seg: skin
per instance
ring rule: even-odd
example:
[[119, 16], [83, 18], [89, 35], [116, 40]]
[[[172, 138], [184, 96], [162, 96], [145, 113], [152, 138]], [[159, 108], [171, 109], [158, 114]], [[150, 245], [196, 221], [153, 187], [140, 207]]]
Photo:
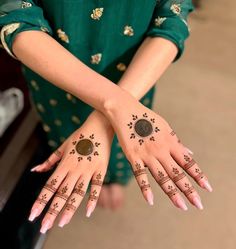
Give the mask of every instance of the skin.
[[[99, 173], [104, 178], [110, 153], [111, 142], [115, 131], [118, 137], [121, 146], [135, 173], [137, 173], [137, 164], [143, 174], [136, 174], [136, 178], [144, 197], [153, 206], [153, 196], [145, 169], [149, 170], [154, 178], [176, 207], [186, 210], [186, 205], [178, 190], [183, 191], [190, 203], [202, 210], [202, 205], [199, 195], [184, 172], [187, 163], [186, 158], [187, 152], [185, 147], [181, 144], [169, 125], [161, 116], [145, 107], [138, 101], [155, 83], [171, 63], [176, 55], [177, 49], [175, 45], [169, 41], [162, 38], [147, 38], [140, 47], [118, 85], [114, 84], [85, 65], [45, 33], [36, 31], [27, 31], [18, 35], [13, 45], [13, 52], [22, 62], [53, 84], [71, 93], [97, 109], [89, 117], [83, 126], [72, 134], [63, 144], [59, 150], [62, 156], [61, 158], [54, 154], [44, 163], [34, 170], [39, 172], [47, 170], [54, 165], [57, 160], [62, 159], [56, 170], [49, 179], [48, 184], [52, 179], [57, 179], [56, 191], [60, 193], [67, 185], [67, 198], [61, 198], [60, 194], [55, 196], [49, 209], [43, 220], [41, 232], [45, 232], [52, 227], [57, 215], [62, 211], [62, 218], [59, 224], [61, 226], [68, 223], [84, 197], [72, 192], [82, 181], [85, 192], [89, 182]], [[99, 156], [95, 157], [91, 161], [85, 160], [78, 161], [77, 157], [68, 153], [74, 148], [72, 143], [82, 133], [88, 136], [93, 133], [100, 143]], [[145, 118], [150, 122], [155, 119], [154, 131], [157, 126], [158, 131], [150, 136], [139, 138], [137, 132], [135, 138], [131, 138], [131, 134], [135, 132], [134, 128], [127, 125], [132, 121], [134, 115], [139, 118]], [[193, 177], [200, 186], [211, 191], [207, 178], [203, 173], [199, 179], [200, 168], [195, 162], [192, 167], [186, 170], [189, 175]], [[94, 185], [91, 190], [90, 197], [87, 206], [87, 217], [94, 210], [102, 186]], [[40, 214], [44, 207], [40, 201], [36, 201], [33, 206], [30, 218], [32, 220]], [[40, 200], [46, 195], [47, 201], [52, 197], [53, 193], [44, 188], [39, 196]], [[73, 198], [77, 199], [73, 203], [74, 209], [61, 211]], [[32, 43], [37, 44], [37, 48], [30, 48]], [[53, 215], [48, 212], [56, 209]], [[88, 89], [87, 84], [93, 86]], [[143, 140], [141, 145], [139, 139]], [[53, 57], [57, 53], [57, 58]], [[103, 91], [99, 91], [102, 87]]]

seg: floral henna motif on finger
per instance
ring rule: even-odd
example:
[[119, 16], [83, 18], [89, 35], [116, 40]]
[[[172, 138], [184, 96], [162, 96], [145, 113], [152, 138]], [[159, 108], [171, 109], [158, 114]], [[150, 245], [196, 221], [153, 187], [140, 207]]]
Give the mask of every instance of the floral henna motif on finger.
[[57, 192], [55, 196], [65, 200], [66, 200], [70, 197], [67, 195], [66, 196], [66, 192], [68, 191], [68, 185], [66, 185], [58, 192]]
[[165, 174], [163, 172], [158, 170], [158, 174], [157, 175], [159, 179], [158, 178], [157, 183], [161, 186], [165, 183], [169, 181], [170, 181], [170, 179], [168, 175], [166, 177]]
[[48, 201], [47, 198], [47, 194], [43, 194], [37, 198], [36, 201], [40, 203], [39, 204], [46, 206], [44, 205], [46, 205]]
[[155, 125], [155, 118], [149, 118], [147, 114], [148, 113], [144, 113], [140, 119], [137, 115], [132, 115], [132, 121], [131, 121], [126, 125], [130, 128], [129, 129], [133, 130], [130, 135], [130, 139], [134, 139], [137, 138], [140, 145], [141, 145], [144, 143], [144, 139], [148, 137], [150, 141], [155, 141], [154, 133], [156, 133], [160, 131], [160, 129], [156, 126]]
[[100, 143], [96, 141], [94, 141], [95, 137], [94, 134], [92, 134], [87, 138], [82, 134], [80, 134], [79, 139], [78, 141], [73, 141], [72, 144], [76, 147], [70, 151], [69, 154], [73, 155], [76, 153], [77, 153], [80, 155], [77, 157], [78, 161], [84, 160], [82, 159], [85, 158], [89, 161], [93, 160], [92, 159], [92, 155], [94, 157], [99, 156], [97, 149], [100, 145]]
[[140, 186], [140, 187], [142, 191], [146, 191], [150, 188], [150, 184], [147, 184], [145, 180], [142, 180]]
[[190, 169], [190, 168], [196, 164], [195, 160], [190, 158], [188, 155], [184, 155], [184, 159], [187, 163], [183, 166], [186, 171]]
[[95, 190], [90, 194], [89, 199], [91, 201], [95, 201], [93, 200], [97, 201], [98, 199], [98, 195], [96, 194], [98, 194], [97, 190]]
[[82, 197], [86, 196], [85, 195], [85, 191], [83, 190], [82, 189], [84, 185], [84, 183], [82, 182], [76, 187], [75, 188], [72, 193], [73, 194], [74, 193], [80, 195]]
[[178, 189], [172, 186], [173, 185], [168, 185], [167, 189], [169, 190], [165, 193], [171, 198], [173, 196], [175, 196], [178, 190], [176, 190]]
[[48, 209], [48, 213], [52, 215], [56, 216], [60, 213], [58, 212], [60, 211], [56, 210], [59, 206], [57, 202], [55, 203]]
[[91, 184], [93, 185], [102, 186], [103, 182], [102, 180], [101, 182], [102, 176], [100, 172], [95, 178], [95, 179], [92, 180]]
[[141, 167], [141, 164], [137, 163], [135, 163], [135, 168], [136, 168], [133, 172], [135, 177], [137, 177], [144, 174], [148, 174], [146, 173], [146, 169]]
[[55, 193], [57, 189], [56, 187], [55, 187], [58, 181], [58, 179], [57, 181], [58, 175], [57, 177], [52, 179], [49, 183], [46, 183], [44, 187], [42, 187], [53, 193]]
[[194, 187], [192, 185], [191, 187], [189, 183], [186, 183], [184, 184], [185, 190], [182, 192], [187, 196], [191, 194], [196, 191]]
[[68, 202], [65, 207], [65, 209], [69, 211], [72, 210], [74, 212], [75, 212], [77, 208], [74, 204], [76, 201], [76, 199], [75, 198], [71, 198]]
[[181, 174], [177, 168], [173, 168], [173, 170], [172, 170], [175, 175], [173, 178], [173, 182], [175, 183], [184, 178], [186, 175], [183, 171]]

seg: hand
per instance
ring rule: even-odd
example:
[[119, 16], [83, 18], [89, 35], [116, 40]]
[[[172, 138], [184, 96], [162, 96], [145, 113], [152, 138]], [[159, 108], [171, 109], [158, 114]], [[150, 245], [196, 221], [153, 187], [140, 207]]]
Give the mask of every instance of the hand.
[[93, 112], [80, 129], [76, 130], [44, 163], [32, 169], [32, 171], [41, 172], [47, 171], [53, 167], [54, 167], [57, 162], [60, 161], [57, 167], [43, 188], [32, 208], [29, 220], [33, 221], [35, 217], [39, 216], [51, 198], [54, 197], [46, 214], [42, 222], [42, 227], [40, 231], [44, 233], [53, 226], [54, 221], [61, 212], [62, 217], [58, 225], [62, 227], [66, 224], [68, 224], [76, 210], [79, 206], [84, 197], [90, 181], [91, 179], [91, 189], [89, 199], [87, 205], [87, 214], [88, 218], [94, 210], [98, 199], [106, 172], [109, 160], [111, 145], [113, 139], [114, 133], [104, 116], [98, 112]]
[[146, 107], [128, 95], [123, 94], [122, 103], [114, 99], [113, 101], [106, 104], [106, 116], [110, 121], [117, 135], [121, 146], [133, 169], [134, 174], [140, 187], [144, 197], [153, 206], [153, 194], [149, 183], [145, 167], [147, 167], [156, 181], [170, 198], [174, 205], [184, 210], [188, 210], [186, 204], [179, 192], [178, 189], [182, 191], [189, 201], [199, 209], [203, 208], [200, 197], [196, 190], [186, 175], [187, 172], [202, 188], [213, 191], [206, 177], [194, 160], [190, 155], [188, 150], [182, 145], [174, 132], [168, 124], [162, 117]]

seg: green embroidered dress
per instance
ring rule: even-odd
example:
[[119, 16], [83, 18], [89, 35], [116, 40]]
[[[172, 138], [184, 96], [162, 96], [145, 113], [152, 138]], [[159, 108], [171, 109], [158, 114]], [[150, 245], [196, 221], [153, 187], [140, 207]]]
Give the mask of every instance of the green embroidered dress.
[[[16, 59], [12, 51], [12, 44], [16, 35], [22, 31], [31, 30], [40, 30], [49, 34], [84, 63], [97, 72], [117, 83], [128, 66], [138, 48], [146, 37], [163, 37], [175, 43], [178, 48], [178, 53], [173, 62], [177, 61], [182, 55], [184, 48], [184, 42], [189, 35], [189, 29], [187, 21], [188, 14], [194, 9], [191, 0], [121, 0], [117, 1], [105, 0], [32, 0], [25, 1], [17, 0], [0, 0], [0, 19], [1, 41], [3, 47], [10, 55]], [[48, 142], [53, 150], [63, 142], [73, 131], [81, 126], [93, 109], [88, 105], [66, 92], [54, 86], [26, 67], [22, 65], [23, 72], [29, 87], [33, 101], [41, 118], [43, 127], [48, 136]], [[116, 182], [122, 184], [126, 184], [132, 175], [131, 169], [115, 137], [113, 144], [108, 170], [105, 180], [106, 183]], [[154, 87], [140, 100], [143, 104], [151, 108], [154, 91]]]

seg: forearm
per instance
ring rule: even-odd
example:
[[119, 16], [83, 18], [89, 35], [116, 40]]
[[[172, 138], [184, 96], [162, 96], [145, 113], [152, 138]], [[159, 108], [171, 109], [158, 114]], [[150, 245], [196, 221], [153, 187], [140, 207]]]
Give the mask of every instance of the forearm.
[[78, 59], [56, 41], [52, 37], [45, 33], [40, 31], [27, 31], [19, 34], [14, 41], [12, 50], [16, 56], [21, 62], [48, 81], [58, 87], [67, 91], [98, 110], [103, 111], [105, 103], [111, 98], [115, 98], [122, 92], [120, 88], [109, 80], [87, 66]]
[[178, 50], [174, 43], [170, 41], [160, 37], [151, 38], [147, 37], [137, 51], [127, 69], [122, 77], [119, 82], [119, 86], [127, 91], [137, 99], [141, 99], [145, 95], [161, 76], [172, 62], [176, 55]]

